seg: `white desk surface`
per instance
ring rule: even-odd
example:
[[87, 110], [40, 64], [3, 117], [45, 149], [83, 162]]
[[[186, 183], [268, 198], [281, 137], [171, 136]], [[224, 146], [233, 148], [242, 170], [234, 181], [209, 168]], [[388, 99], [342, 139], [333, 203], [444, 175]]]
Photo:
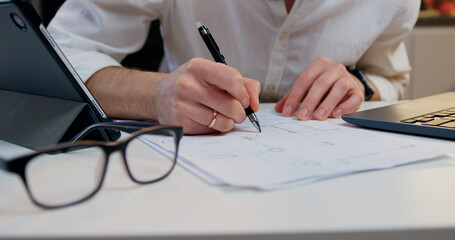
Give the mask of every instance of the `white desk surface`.
[[[103, 187], [92, 199], [72, 207], [55, 210], [45, 210], [35, 207], [30, 201], [18, 176], [0, 171], [0, 238], [37, 238], [41, 239], [60, 238], [73, 239], [90, 238], [123, 239], [327, 239], [455, 239], [455, 160], [448, 155], [435, 160], [384, 170], [367, 172], [331, 179], [297, 187], [273, 191], [263, 191], [210, 185], [178, 166], [168, 178], [158, 183], [140, 186], [135, 184], [124, 174], [117, 174], [116, 168], [122, 167], [118, 159], [111, 161]], [[0, 155], [4, 157], [17, 155], [25, 149], [0, 141]], [[364, 107], [375, 107], [385, 103], [366, 103]], [[334, 124], [343, 121], [331, 119]], [[263, 104], [261, 108], [272, 106]]]

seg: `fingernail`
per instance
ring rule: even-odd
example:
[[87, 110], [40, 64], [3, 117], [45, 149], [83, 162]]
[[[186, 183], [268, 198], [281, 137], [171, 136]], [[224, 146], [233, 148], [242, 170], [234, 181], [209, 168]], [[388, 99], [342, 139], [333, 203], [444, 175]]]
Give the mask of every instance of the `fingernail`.
[[304, 108], [303, 108], [298, 112], [297, 117], [300, 120], [306, 120], [309, 118], [308, 114], [309, 116], [308, 112], [309, 113], [308, 109]]
[[332, 114], [332, 117], [337, 118], [341, 116], [342, 115], [342, 111], [339, 107], [338, 109], [334, 110]]
[[245, 109], [246, 108], [249, 106], [249, 99], [248, 98], [244, 98], [242, 101], [242, 105]]
[[283, 112], [283, 115], [286, 116], [292, 116], [292, 110], [293, 110], [291, 106], [289, 105], [287, 106], [286, 106]]
[[320, 108], [322, 109], [317, 110], [314, 115], [315, 116], [320, 119], [321, 119], [321, 120], [326, 118], [326, 110], [324, 108]]

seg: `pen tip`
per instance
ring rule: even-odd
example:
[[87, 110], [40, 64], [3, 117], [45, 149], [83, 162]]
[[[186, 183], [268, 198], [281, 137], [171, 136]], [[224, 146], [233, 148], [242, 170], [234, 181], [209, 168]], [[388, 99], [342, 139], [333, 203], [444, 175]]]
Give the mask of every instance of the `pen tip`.
[[262, 133], [262, 130], [260, 126], [258, 121], [255, 121], [253, 124], [255, 127], [259, 132], [260, 133]]
[[202, 26], [202, 25], [199, 20], [198, 22], [197, 20], [196, 24], [197, 28], [203, 27]]

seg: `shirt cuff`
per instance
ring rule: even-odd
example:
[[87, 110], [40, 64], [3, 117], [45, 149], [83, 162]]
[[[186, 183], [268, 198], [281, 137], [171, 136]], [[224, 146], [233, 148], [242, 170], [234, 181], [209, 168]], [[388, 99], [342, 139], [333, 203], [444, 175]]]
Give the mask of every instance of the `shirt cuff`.
[[376, 87], [376, 88], [379, 92], [381, 101], [390, 101], [399, 100], [400, 95], [394, 85], [387, 79], [383, 77], [378, 75], [370, 74], [365, 73], [366, 76], [368, 80], [372, 82]]
[[61, 49], [64, 54], [81, 79], [85, 82], [96, 72], [101, 69], [110, 66], [121, 66], [121, 64], [114, 59], [107, 55], [101, 53], [95, 52], [89, 52], [74, 48], [61, 47]]

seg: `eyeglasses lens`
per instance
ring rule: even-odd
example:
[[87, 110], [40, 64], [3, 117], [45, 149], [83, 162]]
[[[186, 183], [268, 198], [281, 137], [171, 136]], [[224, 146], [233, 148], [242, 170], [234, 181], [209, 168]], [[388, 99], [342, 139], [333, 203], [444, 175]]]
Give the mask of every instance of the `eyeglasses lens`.
[[[162, 135], [144, 134], [135, 138], [127, 146], [126, 151], [126, 159], [129, 170], [132, 176], [136, 181], [144, 183], [158, 180], [169, 174], [173, 167], [176, 151], [175, 137], [173, 131], [169, 131]], [[163, 143], [170, 144], [173, 151], [167, 151], [163, 153], [163, 149], [156, 143]]]
[[74, 149], [68, 149], [62, 153], [54, 154], [41, 154], [32, 159], [27, 165], [26, 170], [26, 179], [30, 193], [35, 200], [43, 205], [52, 206], [60, 206], [72, 203], [84, 199], [95, 191], [99, 185], [104, 171], [105, 155], [103, 149], [96, 147], [88, 147], [80, 148]]

